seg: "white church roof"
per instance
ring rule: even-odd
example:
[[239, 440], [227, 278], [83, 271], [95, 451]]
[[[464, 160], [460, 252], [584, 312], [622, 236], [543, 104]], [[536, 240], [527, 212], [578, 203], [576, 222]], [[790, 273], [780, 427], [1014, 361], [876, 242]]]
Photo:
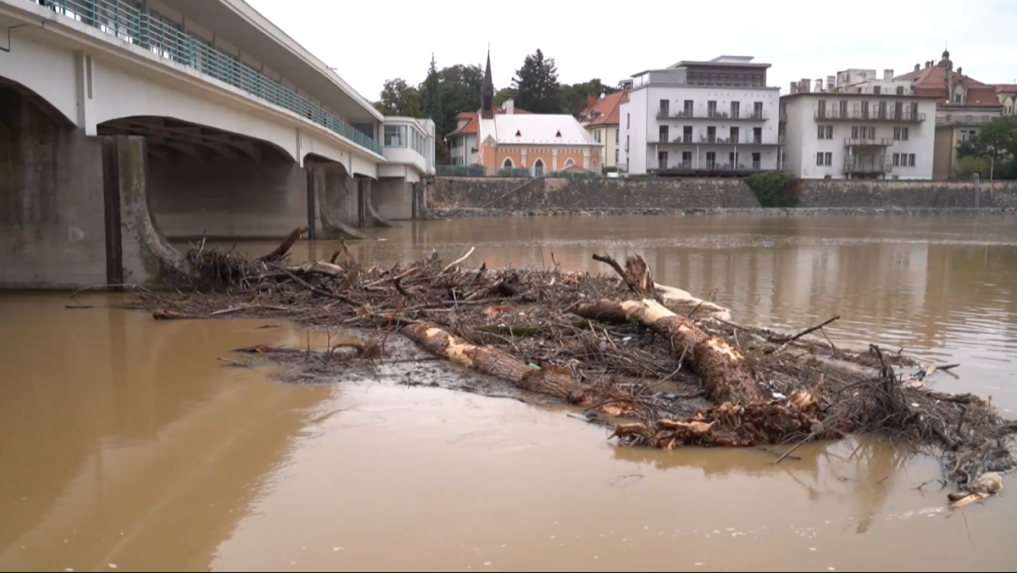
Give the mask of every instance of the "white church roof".
[[[522, 144], [527, 145], [545, 144], [550, 145], [584, 145], [599, 146], [573, 116], [565, 114], [499, 114], [492, 120], [484, 120], [481, 125], [481, 141], [493, 135], [499, 145]], [[490, 133], [493, 123], [494, 133]]]

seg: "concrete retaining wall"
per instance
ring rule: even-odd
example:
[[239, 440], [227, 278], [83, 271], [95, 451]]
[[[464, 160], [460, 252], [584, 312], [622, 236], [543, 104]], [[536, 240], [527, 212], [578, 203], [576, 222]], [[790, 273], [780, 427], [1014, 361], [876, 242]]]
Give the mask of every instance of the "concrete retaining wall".
[[738, 179], [621, 179], [599, 178], [581, 179], [467, 178], [438, 178], [428, 191], [427, 202], [429, 209], [472, 208], [489, 208], [511, 210], [622, 210], [631, 211], [654, 209], [756, 208], [760, 206], [753, 193], [743, 181]]
[[924, 209], [948, 209], [969, 208], [1017, 209], [1017, 181], [981, 182], [977, 191], [974, 182], [936, 181], [908, 182], [900, 181], [845, 181], [805, 180], [797, 184], [801, 208], [886, 208], [890, 207]]
[[[529, 179], [442, 177], [428, 189], [427, 207], [445, 216], [509, 213], [570, 213], [584, 212], [629, 213], [673, 212], [692, 210], [755, 209], [760, 207], [755, 195], [742, 180], [734, 179], [557, 179]], [[1017, 209], [1017, 181], [982, 182], [977, 188], [973, 182], [935, 181], [910, 182], [889, 181], [801, 180], [795, 183], [801, 209], [852, 209], [862, 211], [883, 211], [895, 209], [909, 209], [918, 212], [963, 209]]]

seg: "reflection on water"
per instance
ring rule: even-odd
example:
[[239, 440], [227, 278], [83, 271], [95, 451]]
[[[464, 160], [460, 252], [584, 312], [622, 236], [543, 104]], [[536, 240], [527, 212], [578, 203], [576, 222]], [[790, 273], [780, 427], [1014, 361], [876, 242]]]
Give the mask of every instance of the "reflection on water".
[[[390, 385], [286, 386], [269, 381], [263, 372], [221, 366], [230, 349], [260, 343], [303, 346], [306, 335], [291, 324], [262, 330], [265, 321], [154, 322], [147, 315], [104, 308], [115, 298], [97, 295], [81, 300], [95, 309], [67, 310], [65, 296], [5, 294], [0, 303], [0, 570], [131, 570], [464, 569], [725, 570], [1011, 569], [1017, 561], [1012, 496], [956, 514], [941, 511], [944, 495], [935, 484], [919, 492], [916, 487], [940, 473], [934, 463], [921, 459], [907, 463], [898, 450], [873, 440], [804, 447], [777, 467], [770, 452], [691, 450], [669, 453], [611, 447], [605, 432], [553, 411], [458, 393]], [[569, 218], [434, 222], [384, 231], [387, 240], [356, 245], [356, 255], [379, 265], [437, 248], [449, 260], [475, 245], [474, 264], [552, 265], [602, 272], [588, 257], [595, 252], [642, 252], [655, 267], [661, 281], [690, 288], [734, 307], [745, 319], [797, 327], [836, 313], [845, 317], [830, 334], [839, 343], [858, 336], [961, 364], [960, 380], [943, 379], [941, 386], [989, 393], [1003, 407], [1016, 407], [1013, 363], [1017, 228], [1003, 219], [851, 219]], [[329, 255], [334, 243], [298, 246], [303, 257]]]

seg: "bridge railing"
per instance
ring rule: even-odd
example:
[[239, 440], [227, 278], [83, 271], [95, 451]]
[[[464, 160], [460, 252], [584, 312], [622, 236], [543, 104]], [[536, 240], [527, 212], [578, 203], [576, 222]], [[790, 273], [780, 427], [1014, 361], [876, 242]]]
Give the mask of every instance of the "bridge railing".
[[371, 137], [358, 130], [282, 83], [261, 73], [235, 56], [219, 49], [200, 37], [182, 30], [179, 25], [155, 12], [146, 12], [135, 2], [128, 0], [28, 0], [48, 7], [55, 12], [96, 28], [123, 41], [141, 46], [159, 56], [199, 71], [204, 74], [236, 87], [250, 95], [294, 112], [378, 154], [383, 154], [382, 146]]

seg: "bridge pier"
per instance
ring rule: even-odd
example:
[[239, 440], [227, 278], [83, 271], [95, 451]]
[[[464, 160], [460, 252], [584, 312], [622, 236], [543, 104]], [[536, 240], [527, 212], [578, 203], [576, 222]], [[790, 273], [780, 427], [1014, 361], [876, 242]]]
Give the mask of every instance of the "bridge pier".
[[99, 139], [86, 137], [84, 131], [71, 125], [44, 101], [21, 90], [0, 84], [0, 288], [61, 288], [104, 284], [106, 280], [105, 265], [105, 229], [103, 205], [102, 147]]

